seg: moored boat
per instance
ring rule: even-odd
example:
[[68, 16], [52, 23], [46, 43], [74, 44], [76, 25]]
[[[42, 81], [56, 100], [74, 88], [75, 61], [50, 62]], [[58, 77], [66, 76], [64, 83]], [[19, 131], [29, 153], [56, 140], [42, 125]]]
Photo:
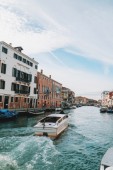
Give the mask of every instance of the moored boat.
[[101, 170], [113, 170], [113, 147], [112, 147], [108, 149], [104, 155], [101, 162], [100, 169]]
[[54, 111], [61, 111], [63, 109], [59, 107], [58, 107], [54, 109], [56, 110]]
[[27, 115], [30, 116], [37, 116], [45, 113], [45, 111], [43, 109], [42, 111], [38, 111], [34, 112], [36, 111], [31, 111], [27, 112]]
[[0, 120], [7, 120], [12, 119], [17, 117], [18, 113], [15, 111], [10, 111], [7, 109], [0, 109]]
[[57, 138], [68, 126], [68, 116], [64, 114], [52, 114], [50, 115], [49, 115], [40, 120], [34, 127], [37, 128], [37, 133], [36, 131], [35, 135], [40, 136], [47, 136], [53, 139]]
[[108, 113], [113, 113], [113, 107], [108, 107], [107, 112]]
[[108, 108], [104, 106], [103, 105], [100, 109], [100, 113], [104, 113], [107, 112]]

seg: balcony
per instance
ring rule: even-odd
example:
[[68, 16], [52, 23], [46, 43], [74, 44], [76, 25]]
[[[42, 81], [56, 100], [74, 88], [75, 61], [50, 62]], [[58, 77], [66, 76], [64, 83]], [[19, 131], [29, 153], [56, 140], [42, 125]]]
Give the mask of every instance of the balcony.
[[20, 82], [30, 83], [32, 81], [30, 80], [18, 77], [16, 77], [16, 81], [22, 81]]
[[28, 94], [29, 96], [30, 92], [26, 90], [15, 90], [15, 93], [18, 94]]

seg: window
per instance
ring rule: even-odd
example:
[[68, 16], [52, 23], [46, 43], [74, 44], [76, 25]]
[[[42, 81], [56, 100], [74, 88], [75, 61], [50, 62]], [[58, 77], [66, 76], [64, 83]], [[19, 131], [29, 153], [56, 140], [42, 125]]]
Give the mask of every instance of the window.
[[4, 80], [0, 80], [0, 89], [5, 89], [5, 81]]
[[27, 59], [27, 64], [30, 65], [30, 63]]
[[11, 87], [11, 91], [15, 91], [16, 89], [16, 84], [14, 83], [12, 83]]
[[1, 69], [1, 73], [7, 74], [6, 73], [6, 64], [2, 63]]
[[3, 51], [6, 55], [8, 53], [8, 49], [4, 47], [2, 47], [2, 53]]
[[34, 79], [34, 83], [37, 83], [37, 77], [35, 75]]
[[11, 91], [15, 91], [15, 93], [19, 93], [19, 84], [12, 83], [11, 87]]
[[14, 58], [17, 59], [18, 55], [14, 53]]
[[28, 103], [30, 102], [30, 98], [27, 99]]
[[23, 58], [23, 62], [26, 63], [26, 59]]
[[22, 57], [20, 56], [19, 55], [17, 59], [20, 61], [22, 61]]
[[2, 96], [0, 96], [0, 102], [2, 102]]
[[24, 98], [24, 102], [26, 103], [26, 98]]
[[36, 88], [34, 88], [34, 94], [36, 94]]
[[18, 97], [15, 97], [15, 102], [18, 102]]
[[12, 70], [12, 76], [15, 77], [16, 77], [17, 70], [18, 69], [14, 68]]
[[11, 97], [11, 102], [14, 102], [14, 97]]
[[38, 68], [36, 64], [35, 67], [36, 70]]
[[32, 80], [32, 75], [30, 74], [28, 74], [28, 81], [31, 82]]
[[33, 65], [34, 64], [30, 62], [30, 66], [32, 67]]

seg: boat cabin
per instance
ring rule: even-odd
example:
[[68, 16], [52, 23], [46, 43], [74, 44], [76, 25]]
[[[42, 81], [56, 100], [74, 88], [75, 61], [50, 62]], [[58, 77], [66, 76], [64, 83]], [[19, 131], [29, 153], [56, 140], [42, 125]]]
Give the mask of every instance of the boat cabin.
[[39, 122], [43, 123], [44, 122], [45, 123], [50, 122], [55, 123], [61, 118], [59, 117], [46, 117]]
[[67, 115], [56, 114], [52, 114], [44, 118], [39, 121], [41, 123], [54, 123], [58, 122], [59, 123], [63, 120], [69, 116]]

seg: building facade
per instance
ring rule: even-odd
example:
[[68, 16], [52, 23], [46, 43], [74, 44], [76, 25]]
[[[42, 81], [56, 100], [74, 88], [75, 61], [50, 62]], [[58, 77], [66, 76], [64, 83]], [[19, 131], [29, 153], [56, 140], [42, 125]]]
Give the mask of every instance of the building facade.
[[78, 105], [86, 105], [88, 103], [89, 99], [85, 97], [80, 96], [76, 96], [78, 97], [75, 97], [75, 104]]
[[69, 107], [75, 104], [75, 93], [68, 88], [64, 87], [62, 87], [62, 107]]
[[0, 108], [16, 109], [20, 108], [31, 108], [36, 107], [36, 102], [37, 104], [36, 97], [36, 89], [38, 62], [37, 62], [33, 59], [32, 59], [23, 53], [22, 52], [22, 47], [12, 47], [12, 45], [10, 44], [8, 44], [2, 41], [1, 43], [0, 41]]
[[102, 101], [101, 105], [104, 106], [109, 106], [110, 104], [110, 98], [109, 93], [111, 92], [107, 91], [103, 91], [101, 95], [101, 99]]
[[51, 108], [60, 107], [61, 105], [61, 94], [62, 84], [56, 81], [51, 78], [51, 74], [49, 77], [43, 74], [43, 70], [40, 71], [42, 72], [38, 72], [37, 77], [37, 88], [38, 104], [38, 108], [44, 108], [48, 109], [46, 108]]

